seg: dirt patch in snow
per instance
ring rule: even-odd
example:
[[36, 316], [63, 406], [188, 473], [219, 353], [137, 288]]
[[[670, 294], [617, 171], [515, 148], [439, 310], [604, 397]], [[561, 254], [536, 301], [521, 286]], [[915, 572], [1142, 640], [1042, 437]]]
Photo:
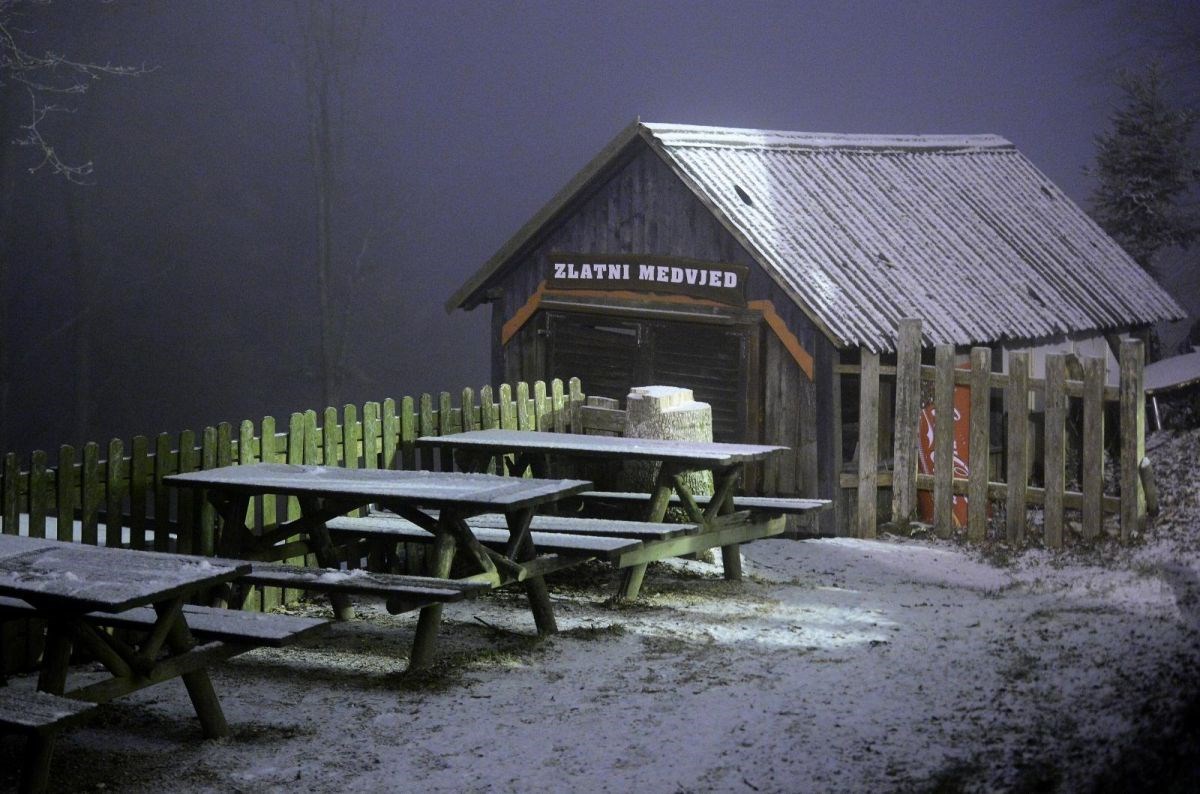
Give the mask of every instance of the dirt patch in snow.
[[[437, 667], [417, 676], [403, 672], [416, 616], [391, 616], [377, 603], [359, 602], [360, 617], [299, 648], [254, 651], [217, 668], [214, 677], [234, 736], [203, 742], [182, 686], [175, 682], [108, 704], [95, 722], [60, 738], [53, 774], [54, 790], [69, 791], [619, 791], [899, 792], [1196, 790], [1197, 675], [1200, 656], [1200, 431], [1155, 438], [1154, 458], [1162, 492], [1163, 512], [1131, 548], [1105, 543], [1058, 553], [1035, 550], [998, 559], [960, 544], [924, 539], [768, 541], [745, 548], [746, 582], [725, 583], [715, 565], [683, 561], [653, 566], [638, 604], [616, 609], [605, 604], [617, 581], [612, 572], [593, 565], [551, 585], [561, 632], [539, 641], [520, 593], [499, 593], [447, 609]], [[0, 785], [11, 786], [21, 743], [8, 736], [0, 744]], [[306, 614], [329, 614], [319, 600], [296, 608]]]

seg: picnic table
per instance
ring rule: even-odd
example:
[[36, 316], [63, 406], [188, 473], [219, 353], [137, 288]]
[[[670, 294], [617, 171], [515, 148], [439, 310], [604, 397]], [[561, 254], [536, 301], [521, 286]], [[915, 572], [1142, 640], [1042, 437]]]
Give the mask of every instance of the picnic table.
[[[522, 582], [539, 634], [556, 631], [552, 606], [542, 576], [556, 561], [537, 552], [529, 526], [539, 508], [592, 487], [590, 481], [517, 478], [449, 472], [380, 470], [265, 463], [231, 466], [165, 477], [170, 485], [202, 489], [223, 520], [217, 550], [223, 556], [258, 561], [243, 582], [310, 589], [328, 593], [340, 618], [351, 615], [347, 593], [390, 594], [388, 610], [420, 609], [409, 666], [410, 670], [431, 665], [444, 604], [486, 589]], [[429, 577], [339, 571], [342, 561], [326, 525], [329, 521], [373, 506], [402, 516], [433, 535], [434, 553]], [[301, 517], [257, 532], [245, 524], [251, 498], [268, 494], [295, 496], [299, 502]], [[466, 518], [485, 513], [503, 515], [510, 537], [502, 550], [484, 547], [466, 526]], [[270, 565], [268, 561], [284, 559], [313, 552], [321, 569]], [[449, 579], [457, 555], [472, 572], [455, 579]]]
[[[206, 738], [228, 735], [228, 726], [206, 668], [246, 648], [243, 644], [214, 640], [198, 646], [189, 627], [188, 599], [249, 572], [250, 566], [244, 562], [94, 546], [0, 534], [0, 612], [6, 616], [31, 616], [45, 621], [46, 633], [36, 692], [17, 693], [0, 689], [0, 722], [6, 730], [15, 729], [30, 733], [34, 748], [24, 768], [22, 788], [31, 792], [45, 789], [52, 750], [53, 729], [78, 718], [93, 705], [177, 677], [182, 678]], [[84, 649], [107, 669], [109, 677], [67, 690], [70, 659], [74, 647]], [[145, 639], [135, 646], [103, 630], [109, 616], [113, 621], [140, 623]], [[321, 621], [307, 621], [309, 627]]]
[[[644, 558], [625, 567], [618, 599], [636, 599], [649, 561], [720, 547], [726, 579], [741, 579], [740, 543], [782, 534], [786, 527], [785, 515], [824, 509], [829, 501], [734, 496], [735, 488], [746, 466], [785, 449], [780, 446], [601, 436], [551, 432], [490, 429], [418, 438], [417, 445], [451, 452], [460, 467], [479, 472], [502, 462], [510, 474], [546, 473], [550, 458], [614, 460], [660, 464], [649, 493], [583, 492], [580, 499], [593, 503], [623, 503], [639, 510], [641, 522], [660, 524], [673, 504], [683, 510], [694, 527], [684, 537], [662, 538], [646, 545]], [[684, 475], [706, 471], [713, 475], [714, 492], [710, 497], [693, 494]]]

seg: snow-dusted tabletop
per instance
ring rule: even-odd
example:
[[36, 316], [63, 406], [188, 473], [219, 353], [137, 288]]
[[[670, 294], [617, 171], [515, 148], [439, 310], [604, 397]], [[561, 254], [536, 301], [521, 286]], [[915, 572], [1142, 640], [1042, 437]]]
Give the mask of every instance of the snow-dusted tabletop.
[[558, 454], [570, 456], [680, 463], [692, 465], [698, 468], [721, 467], [764, 459], [787, 448], [778, 446], [603, 436], [537, 431], [521, 431], [492, 429], [471, 431], [441, 436], [429, 436], [418, 438], [416, 444], [432, 447], [447, 447], [493, 453], [521, 453]]
[[403, 502], [429, 508], [451, 507], [477, 509], [481, 512], [510, 510], [544, 503], [587, 490], [593, 484], [584, 480], [555, 480], [502, 477], [494, 475], [447, 472], [359, 469], [306, 465], [262, 463], [232, 466], [168, 476], [165, 481], [174, 486], [215, 489], [222, 492], [249, 494], [270, 493], [329, 498], [364, 504], [371, 502]]
[[0, 595], [15, 597], [40, 607], [49, 606], [81, 612], [93, 611], [120, 612], [139, 606], [156, 603], [232, 580], [249, 572], [250, 564], [235, 561], [93, 546], [59, 541], [0, 535]]

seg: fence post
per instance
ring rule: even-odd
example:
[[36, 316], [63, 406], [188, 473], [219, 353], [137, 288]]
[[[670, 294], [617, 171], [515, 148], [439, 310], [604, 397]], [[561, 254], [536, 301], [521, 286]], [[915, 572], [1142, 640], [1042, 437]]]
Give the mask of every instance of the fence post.
[[866, 539], [876, 538], [877, 530], [878, 436], [879, 371], [879, 355], [864, 348], [861, 352], [857, 509], [858, 515], [858, 537]]
[[1044, 465], [1044, 543], [1048, 548], [1059, 549], [1063, 546], [1064, 494], [1066, 485], [1065, 476], [1065, 428], [1067, 405], [1065, 357], [1060, 353], [1047, 356], [1045, 364]]
[[1024, 352], [1010, 352], [1008, 386], [1005, 393], [1005, 408], [1008, 414], [1006, 447], [1008, 459], [1007, 472], [1006, 527], [1008, 543], [1024, 543], [1027, 518], [1026, 513], [1026, 498], [1028, 482], [1028, 432], [1029, 410], [1028, 383], [1028, 354]]
[[120, 546], [122, 542], [122, 478], [124, 446], [122, 440], [114, 438], [109, 443], [106, 468], [105, 489], [106, 499], [105, 546]]
[[907, 525], [916, 509], [917, 499], [916, 475], [917, 467], [918, 432], [920, 411], [921, 321], [917, 319], [901, 319], [898, 330], [895, 411], [893, 447], [893, 476], [892, 521], [901, 527]]
[[968, 510], [968, 541], [981, 542], [986, 536], [988, 517], [988, 484], [990, 476], [990, 409], [991, 387], [991, 349], [984, 347], [976, 347], [971, 350], [971, 373], [970, 378], [971, 408], [969, 453]]
[[1145, 497], [1138, 471], [1139, 464], [1145, 453], [1145, 431], [1144, 350], [1141, 341], [1128, 339], [1121, 342], [1119, 362], [1120, 366], [1120, 456], [1121, 490], [1120, 497], [1121, 513], [1120, 530], [1122, 542], [1128, 542], [1132, 534], [1138, 531], [1145, 516]]
[[954, 405], [954, 368], [955, 348], [951, 343], [936, 346], [935, 359], [936, 370], [934, 400], [935, 413], [934, 420], [934, 512], [935, 532], [940, 538], [950, 538], [954, 527], [953, 497], [955, 416]]

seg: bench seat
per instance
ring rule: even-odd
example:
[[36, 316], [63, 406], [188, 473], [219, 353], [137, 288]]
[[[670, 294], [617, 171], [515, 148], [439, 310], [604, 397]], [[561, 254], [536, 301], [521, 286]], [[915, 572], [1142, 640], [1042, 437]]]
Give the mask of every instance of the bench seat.
[[[734, 496], [733, 503], [735, 511], [748, 510], [754, 512], [797, 515], [825, 509], [831, 504], [830, 500], [801, 498], [745, 496]], [[651, 497], [649, 493], [631, 492], [584, 491], [576, 497], [586, 502], [632, 504], [636, 505], [647, 503]], [[711, 498], [710, 495], [697, 495], [693, 498], [701, 508], [707, 507]], [[678, 494], [672, 494], [668, 505], [678, 507], [683, 504]]]
[[[599, 558], [607, 562], [620, 563], [623, 556], [640, 551], [643, 541], [634, 538], [593, 534], [577, 534], [554, 531], [531, 531], [539, 523], [536, 517], [531, 527], [530, 538], [539, 552], [567, 557]], [[403, 518], [392, 514], [380, 513], [361, 518], [344, 517], [331, 520], [327, 526], [331, 532], [359, 537], [383, 538], [400, 542], [433, 542], [434, 534]], [[493, 522], [478, 522], [473, 518], [467, 522], [474, 535], [485, 547], [504, 548], [510, 539], [507, 524], [502, 515], [496, 515]], [[570, 521], [577, 530], [587, 522], [595, 528], [605, 524], [636, 523], [632, 522], [607, 522], [583, 519], [561, 519], [546, 517], [561, 521]]]
[[361, 569], [340, 570], [255, 562], [251, 573], [242, 578], [240, 582], [261, 586], [285, 587], [330, 594], [351, 594], [402, 599], [421, 605], [459, 601], [490, 589], [490, 584], [431, 577], [367, 572]]
[[[218, 640], [231, 643], [282, 647], [329, 628], [329, 622], [324, 619], [278, 614], [250, 612], [189, 604], [182, 608], [191, 633], [202, 640]], [[155, 611], [148, 606], [117, 613], [92, 612], [85, 616], [87, 621], [100, 625], [133, 630], [147, 630], [153, 627], [157, 619]], [[34, 608], [19, 599], [0, 597], [0, 612], [32, 616], [36, 614]]]
[[0, 688], [0, 727], [4, 732], [45, 735], [55, 730], [79, 723], [98, 705], [91, 702], [64, 697], [36, 690], [15, 690], [10, 687]]

